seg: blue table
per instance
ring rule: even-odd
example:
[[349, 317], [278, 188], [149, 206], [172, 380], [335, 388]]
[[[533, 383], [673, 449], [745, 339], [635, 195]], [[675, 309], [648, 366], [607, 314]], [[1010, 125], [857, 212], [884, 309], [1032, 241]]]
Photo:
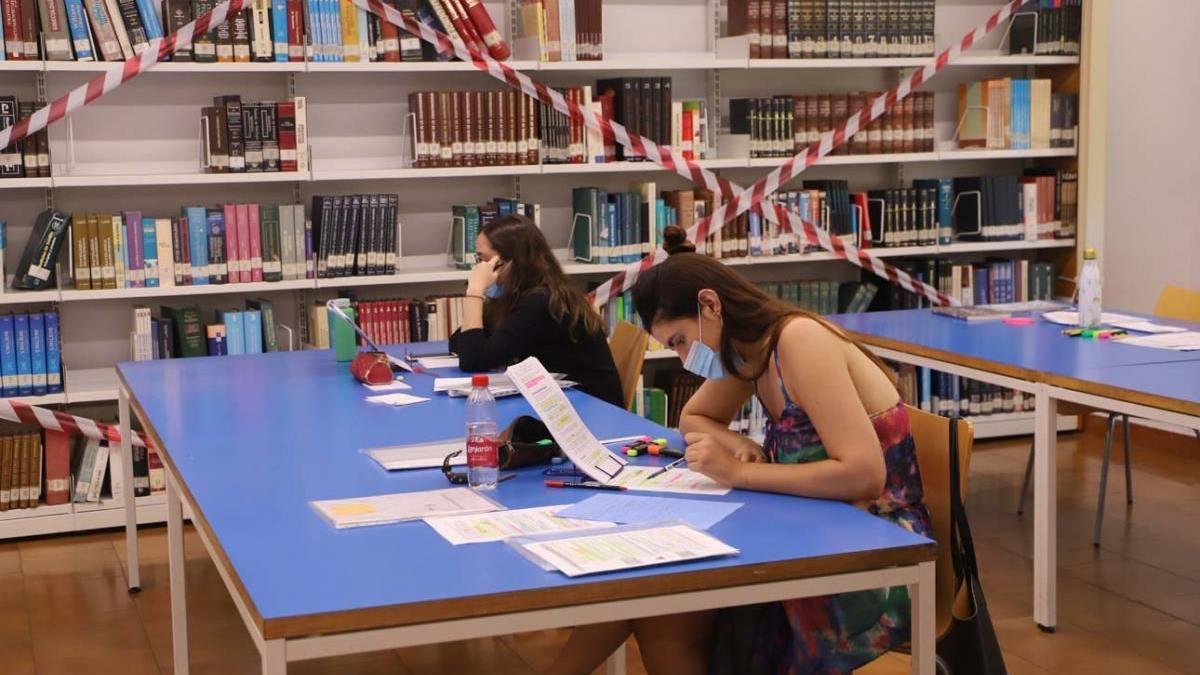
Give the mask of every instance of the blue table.
[[[926, 309], [838, 315], [830, 318], [885, 358], [947, 372], [1033, 394], [1035, 402], [1034, 620], [1047, 631], [1055, 628], [1056, 540], [1055, 432], [1057, 401], [1062, 400], [1200, 430], [1200, 352], [1179, 352], [1133, 346], [1116, 341], [1070, 338], [1062, 334], [1063, 327], [1038, 318], [1030, 326], [1013, 326], [998, 322], [969, 323], [935, 315]], [[1176, 321], [1161, 321], [1199, 331], [1200, 325]]]
[[[160, 451], [166, 469], [175, 673], [187, 674], [186, 613], [183, 572], [182, 510], [185, 504], [260, 651], [264, 673], [283, 673], [289, 661], [397, 647], [899, 584], [912, 585], [917, 622], [915, 672], [933, 672], [933, 543], [843, 503], [737, 491], [722, 498], [746, 504], [712, 529], [713, 534], [741, 551], [737, 557], [574, 579], [538, 569], [502, 543], [452, 546], [421, 522], [338, 531], [314, 512], [309, 501], [449, 487], [438, 469], [386, 473], [359, 451], [364, 448], [442, 439], [463, 433], [465, 403], [432, 393], [432, 376], [409, 375], [414, 393], [433, 397], [429, 402], [399, 409], [364, 402], [368, 393], [327, 350], [251, 356], [185, 359], [118, 364], [123, 413], [131, 406]], [[585, 421], [599, 437], [641, 434], [677, 436], [639, 417], [578, 392], [567, 393]], [[545, 489], [537, 467], [499, 485], [495, 498], [510, 508], [566, 503], [592, 496], [588, 491]], [[500, 423], [531, 410], [522, 398], [498, 401]], [[136, 580], [136, 544], [133, 540], [130, 579]]]

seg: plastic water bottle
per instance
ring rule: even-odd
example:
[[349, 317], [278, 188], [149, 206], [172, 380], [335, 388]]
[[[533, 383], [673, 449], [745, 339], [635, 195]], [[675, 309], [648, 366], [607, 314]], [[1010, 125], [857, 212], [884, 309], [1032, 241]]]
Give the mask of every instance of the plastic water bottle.
[[1083, 266], [1079, 276], [1079, 294], [1078, 304], [1081, 329], [1094, 329], [1102, 324], [1102, 313], [1101, 276], [1096, 251], [1092, 248], [1086, 248], [1084, 254]]
[[488, 387], [489, 380], [487, 375], [472, 375], [472, 391], [467, 401], [466, 422], [466, 447], [469, 484], [471, 488], [486, 490], [495, 488], [498, 480], [499, 466], [499, 430], [496, 420], [494, 400]]

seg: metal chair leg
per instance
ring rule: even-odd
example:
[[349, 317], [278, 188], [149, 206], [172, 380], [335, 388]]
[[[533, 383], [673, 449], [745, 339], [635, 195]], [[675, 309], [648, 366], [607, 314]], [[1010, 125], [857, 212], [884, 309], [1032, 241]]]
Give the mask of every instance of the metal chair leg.
[[1095, 525], [1093, 542], [1096, 547], [1100, 546], [1101, 533], [1104, 514], [1104, 509], [1109, 467], [1111, 461], [1113, 436], [1115, 431], [1115, 426], [1118, 416], [1114, 414], [1109, 414], [1108, 429], [1106, 435], [1104, 456], [1102, 467]]
[[1031, 442], [1027, 463], [1021, 488], [1016, 512], [1019, 516], [1023, 514], [1025, 503], [1028, 493], [1033, 471], [1035, 455], [1035, 448]]
[[1125, 467], [1126, 490], [1127, 504], [1133, 503], [1133, 494], [1131, 468], [1131, 460], [1130, 423], [1127, 415], [1122, 415], [1123, 435]]

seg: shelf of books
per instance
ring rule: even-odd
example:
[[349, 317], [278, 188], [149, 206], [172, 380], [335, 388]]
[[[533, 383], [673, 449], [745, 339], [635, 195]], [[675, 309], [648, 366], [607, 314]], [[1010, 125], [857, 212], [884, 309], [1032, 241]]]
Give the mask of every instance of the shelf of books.
[[[99, 419], [114, 419], [117, 361], [232, 354], [326, 346], [323, 302], [340, 294], [359, 304], [373, 338], [382, 343], [445, 338], [454, 328], [479, 229], [498, 216], [517, 212], [537, 221], [571, 277], [588, 289], [656, 248], [668, 223], [686, 227], [716, 210], [715, 197], [557, 112], [509, 91], [470, 64], [451, 59], [349, 4], [300, 1], [278, 13], [252, 6], [193, 46], [45, 131], [0, 152], [0, 279], [0, 338], [12, 320], [14, 344], [29, 341], [29, 377], [12, 383], [0, 352], [0, 394], [44, 405], [92, 404]], [[804, 219], [973, 304], [1069, 296], [1088, 222], [1087, 178], [1105, 175], [1086, 112], [1090, 59], [1087, 27], [1103, 10], [1079, 0], [1062, 0], [1016, 17], [771, 198]], [[494, 30], [506, 46], [489, 39], [490, 53], [575, 101], [746, 186], [821, 136], [988, 16], [1000, 3], [975, 0], [752, 0], [487, 0], [465, 21], [451, 22], [447, 0], [414, 0], [399, 5], [416, 19], [471, 43]], [[24, 20], [6, 39], [0, 61], [0, 128], [132, 57], [143, 41], [174, 29], [193, 17], [190, 0], [161, 0], [162, 12], [107, 14], [105, 3], [85, 3], [85, 13], [46, 36]], [[915, 307], [920, 301], [782, 230], [751, 208], [699, 247], [783, 299], [824, 314]], [[121, 524], [108, 482], [99, 493], [0, 510], [0, 539]], [[993, 391], [992, 414], [970, 413], [980, 437], [1030, 432], [1029, 415]], [[673, 408], [687, 396], [667, 396], [681, 370], [672, 351], [648, 352], [647, 367]], [[602, 309], [607, 321], [636, 320], [627, 296]], [[139, 519], [162, 519], [161, 497], [139, 497]], [[72, 472], [87, 449], [73, 444], [66, 453]]]

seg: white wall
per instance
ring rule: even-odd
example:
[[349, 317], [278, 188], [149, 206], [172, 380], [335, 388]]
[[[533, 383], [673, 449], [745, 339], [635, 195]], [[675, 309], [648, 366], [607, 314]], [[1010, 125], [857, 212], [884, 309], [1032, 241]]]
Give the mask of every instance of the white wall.
[[1106, 307], [1150, 311], [1162, 287], [1170, 283], [1200, 290], [1200, 144], [1195, 137], [1196, 111], [1200, 106], [1200, 45], [1195, 36], [1200, 27], [1200, 3], [1190, 0], [1111, 1], [1108, 98], [1108, 142], [1105, 227], [1103, 238], [1104, 299]]

